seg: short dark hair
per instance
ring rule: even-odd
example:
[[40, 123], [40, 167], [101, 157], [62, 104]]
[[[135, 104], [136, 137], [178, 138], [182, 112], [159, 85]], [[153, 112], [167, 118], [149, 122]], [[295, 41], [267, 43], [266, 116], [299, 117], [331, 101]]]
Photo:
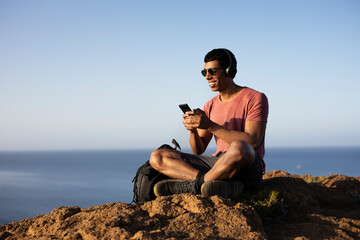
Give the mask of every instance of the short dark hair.
[[228, 73], [231, 78], [234, 78], [237, 72], [237, 63], [236, 59], [234, 55], [230, 50], [222, 48], [217, 48], [219, 49], [213, 49], [212, 51], [208, 52], [204, 58], [204, 62], [206, 63], [208, 62], [217, 60], [219, 62], [220, 66], [224, 71], [230, 66], [230, 68]]

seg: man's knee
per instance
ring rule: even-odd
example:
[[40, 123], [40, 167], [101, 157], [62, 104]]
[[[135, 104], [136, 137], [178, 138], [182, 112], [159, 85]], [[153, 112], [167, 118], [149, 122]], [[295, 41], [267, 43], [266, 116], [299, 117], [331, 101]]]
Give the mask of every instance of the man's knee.
[[149, 161], [151, 166], [155, 169], [159, 171], [163, 170], [173, 159], [177, 159], [178, 155], [178, 152], [172, 150], [166, 149], [157, 149], [151, 153]]
[[238, 153], [239, 155], [244, 156], [251, 154], [251, 149], [250, 145], [245, 142], [240, 140], [235, 140], [237, 141], [233, 141], [230, 145], [230, 149], [233, 151]]
[[251, 166], [253, 162], [255, 157], [255, 153], [251, 146], [245, 142], [240, 140], [235, 140], [237, 141], [233, 141], [230, 145], [229, 151], [233, 157], [234, 160], [240, 162], [242, 162], [242, 165], [245, 167]]
[[162, 150], [160, 149], [156, 149], [158, 150], [153, 151], [150, 156], [149, 162], [152, 167], [157, 170], [159, 169], [162, 164]]

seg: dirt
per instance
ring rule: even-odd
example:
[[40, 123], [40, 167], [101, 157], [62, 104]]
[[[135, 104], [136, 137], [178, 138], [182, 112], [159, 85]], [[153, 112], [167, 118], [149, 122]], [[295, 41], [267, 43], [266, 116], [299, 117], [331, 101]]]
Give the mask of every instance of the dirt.
[[49, 213], [20, 221], [7, 224], [0, 227], [0, 240], [25, 239], [360, 239], [360, 177], [350, 177], [339, 175], [324, 177], [318, 177], [291, 175], [282, 171], [272, 171], [264, 175], [263, 189], [279, 191], [278, 203], [269, 211], [257, 207], [242, 200], [233, 201], [216, 196], [210, 197], [203, 197], [199, 195], [182, 194], [158, 198], [143, 205], [127, 204], [119, 202], [106, 204], [82, 209], [76, 206], [70, 207], [59, 207]]

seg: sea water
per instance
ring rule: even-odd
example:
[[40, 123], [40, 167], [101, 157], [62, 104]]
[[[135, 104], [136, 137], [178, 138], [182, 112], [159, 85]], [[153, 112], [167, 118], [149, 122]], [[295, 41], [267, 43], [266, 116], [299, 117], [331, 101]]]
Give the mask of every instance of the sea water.
[[[138, 167], [142, 165], [149, 158], [151, 150], [105, 150], [103, 151], [56, 151], [18, 152], [0, 152], [0, 225], [46, 213], [59, 206], [78, 206], [82, 208], [113, 202], [131, 203], [133, 186], [132, 180]], [[349, 176], [360, 176], [360, 147], [348, 147], [346, 148], [268, 148], [265, 157], [267, 171], [280, 170], [299, 175], [306, 174], [317, 176], [326, 176], [332, 174], [341, 174]]]

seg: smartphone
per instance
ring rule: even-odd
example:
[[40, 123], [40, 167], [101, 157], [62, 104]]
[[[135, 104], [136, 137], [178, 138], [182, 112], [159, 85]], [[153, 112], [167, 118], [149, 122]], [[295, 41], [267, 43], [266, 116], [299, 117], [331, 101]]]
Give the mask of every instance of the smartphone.
[[180, 109], [184, 112], [182, 113], [186, 113], [188, 111], [192, 111], [190, 107], [189, 108], [188, 104], [181, 104], [179, 105]]

